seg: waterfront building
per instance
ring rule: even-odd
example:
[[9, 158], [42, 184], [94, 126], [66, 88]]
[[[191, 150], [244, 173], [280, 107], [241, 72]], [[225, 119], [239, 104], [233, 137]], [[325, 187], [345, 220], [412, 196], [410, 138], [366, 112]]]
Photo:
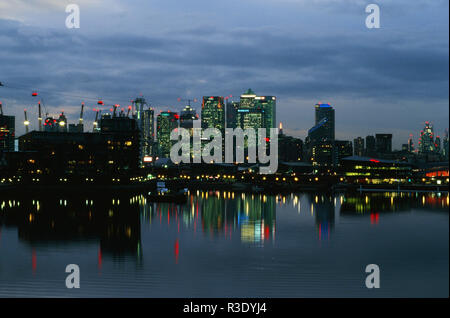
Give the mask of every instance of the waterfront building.
[[16, 162], [11, 162], [12, 166], [9, 168], [15, 170], [19, 173], [30, 174], [38, 176], [65, 176], [69, 175], [78, 176], [84, 175], [90, 177], [101, 175], [129, 174], [139, 168], [139, 132], [134, 119], [122, 117], [102, 119], [102, 130], [98, 133], [88, 133], [70, 132], [62, 133], [33, 131], [19, 137], [19, 150], [24, 157]]

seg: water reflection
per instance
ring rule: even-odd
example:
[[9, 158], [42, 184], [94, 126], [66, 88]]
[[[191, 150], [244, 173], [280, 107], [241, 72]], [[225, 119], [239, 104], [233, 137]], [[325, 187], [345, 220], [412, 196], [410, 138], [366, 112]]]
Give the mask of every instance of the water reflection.
[[[209, 191], [196, 191], [189, 194], [188, 204], [183, 205], [149, 202], [144, 195], [123, 196], [97, 195], [89, 197], [60, 197], [56, 199], [39, 197], [0, 198], [0, 241], [2, 227], [17, 227], [19, 239], [31, 246], [33, 271], [36, 267], [36, 250], [42, 246], [51, 246], [80, 243], [98, 245], [98, 266], [101, 270], [104, 256], [114, 259], [130, 258], [139, 264], [143, 256], [141, 233], [143, 225], [150, 226], [166, 226], [177, 233], [184, 232], [192, 232], [195, 238], [209, 237], [226, 240], [238, 240], [242, 243], [258, 246], [275, 242], [277, 213], [290, 213], [299, 218], [313, 218], [315, 226], [315, 231], [318, 240], [329, 240], [336, 225], [335, 217], [366, 216], [369, 222], [375, 225], [379, 223], [381, 213], [406, 212], [418, 209], [437, 211], [448, 211], [449, 203], [448, 193], [348, 193], [344, 194], [310, 193], [272, 196], [261, 194]], [[174, 258], [178, 263], [180, 245], [178, 237], [174, 243]]]
[[0, 225], [7, 227], [15, 227], [18, 231], [18, 236], [20, 240], [30, 245], [32, 249], [33, 270], [36, 266], [35, 250], [40, 247], [79, 243], [88, 244], [98, 244], [98, 259], [99, 269], [102, 265], [102, 257], [106, 255], [116, 258], [131, 257], [139, 261], [141, 257], [141, 230], [139, 214], [137, 210], [125, 200], [119, 198], [103, 197], [90, 198], [70, 197], [66, 197], [58, 199], [39, 198], [4, 200], [0, 198]]
[[275, 197], [262, 195], [240, 193], [211, 191], [193, 193], [189, 194], [189, 203], [185, 205], [178, 205], [171, 203], [150, 203], [142, 196], [133, 197], [131, 202], [139, 202], [140, 209], [144, 222], [151, 223], [157, 222], [161, 224], [165, 223], [169, 226], [175, 226], [178, 232], [185, 230], [191, 230], [195, 233], [200, 233], [214, 237], [220, 237], [231, 240], [234, 236], [238, 235], [242, 242], [253, 243], [261, 243], [265, 241], [272, 240], [275, 236], [276, 215], [275, 202]]

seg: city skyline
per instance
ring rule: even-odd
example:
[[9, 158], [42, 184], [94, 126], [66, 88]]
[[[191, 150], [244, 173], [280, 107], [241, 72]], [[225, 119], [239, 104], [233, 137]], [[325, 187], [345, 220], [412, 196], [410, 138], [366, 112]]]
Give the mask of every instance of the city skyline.
[[[110, 6], [94, 1], [79, 1], [81, 16], [81, 29], [65, 29], [65, 3], [47, 0], [37, 0], [29, 3], [17, 0], [0, 4], [0, 20], [2, 41], [2, 81], [27, 90], [7, 90], [0, 87], [0, 99], [5, 105], [4, 112], [22, 118], [22, 110], [35, 105], [30, 95], [30, 88], [38, 90], [51, 113], [59, 113], [62, 109], [71, 122], [77, 119], [81, 98], [100, 98], [127, 106], [129, 99], [142, 93], [158, 111], [168, 109], [160, 105], [175, 105], [178, 112], [185, 105], [176, 102], [178, 97], [189, 97], [239, 95], [249, 86], [258, 94], [277, 96], [277, 121], [284, 123], [285, 133], [304, 139], [314, 117], [309, 108], [320, 101], [330, 103], [336, 110], [336, 139], [350, 139], [379, 132], [388, 132], [394, 135], [394, 149], [400, 149], [411, 133], [416, 134], [426, 120], [431, 121], [440, 135], [448, 126], [448, 2], [440, 1], [424, 6], [425, 1], [391, 3], [380, 1], [383, 12], [382, 27], [376, 31], [365, 28], [365, 3], [318, 1], [313, 4], [302, 1], [231, 2], [225, 5], [194, 1], [188, 4], [135, 2], [126, 4], [108, 0]], [[270, 17], [272, 13], [284, 17], [283, 21], [267, 21], [261, 29], [259, 16]], [[225, 28], [215, 23], [218, 16], [225, 20]], [[247, 11], [258, 12], [244, 20], [242, 14]], [[153, 19], [141, 19], [142, 15], [151, 15]], [[19, 135], [24, 127], [17, 125]], [[185, 13], [194, 8], [195, 14]], [[199, 109], [198, 102], [193, 107]]]
[[[206, 100], [210, 98], [221, 98], [224, 106], [222, 111], [226, 113], [222, 119], [225, 126], [228, 125], [227, 123], [230, 109], [227, 106], [232, 103], [239, 103], [239, 97], [246, 96], [245, 94], [249, 91], [254, 94], [253, 90], [249, 89], [238, 95], [218, 96], [204, 96], [200, 98], [200, 102], [196, 99], [181, 101], [178, 97], [178, 103], [184, 107], [166, 106], [162, 109], [158, 107], [146, 102], [143, 94], [136, 98], [131, 100], [129, 103], [133, 104], [137, 115], [139, 111], [139, 100], [143, 100], [146, 106], [140, 112], [149, 110], [155, 117], [153, 128], [156, 132], [153, 132], [154, 140], [157, 141], [156, 133], [157, 129], [156, 117], [162, 113], [167, 113], [181, 114], [186, 107], [189, 106], [195, 113], [198, 109], [198, 119], [202, 122], [202, 98]], [[432, 125], [437, 136], [444, 136], [448, 130], [448, 126], [441, 129], [435, 127], [433, 121], [425, 120], [419, 124], [423, 125], [419, 127], [408, 135], [408, 139], [403, 140], [391, 133], [392, 137], [392, 151], [397, 151], [402, 150], [403, 146], [412, 140], [417, 151], [421, 135], [420, 127], [428, 124]], [[94, 108], [84, 114], [84, 130], [88, 132], [93, 130], [95, 119], [95, 115], [97, 111], [103, 109], [103, 114], [114, 112], [113, 108], [121, 107], [123, 113], [125, 108], [132, 108], [128, 106], [116, 104], [112, 105], [106, 104], [103, 99], [98, 99], [97, 102], [91, 102]], [[66, 127], [59, 127], [58, 130], [65, 129], [66, 131], [69, 125], [75, 127], [80, 119], [80, 112], [79, 114], [80, 102], [69, 117], [64, 110], [47, 115], [56, 119], [59, 117], [58, 122], [63, 116]], [[364, 138], [378, 134], [390, 133], [392, 129], [384, 131], [378, 130], [371, 131], [366, 135], [362, 134], [351, 136], [345, 135], [334, 127], [340, 124], [333, 118], [333, 129], [337, 139], [347, 140], [352, 142], [356, 139], [361, 137]], [[305, 130], [307, 134], [299, 136], [292, 132], [297, 128], [288, 127], [282, 121], [278, 121], [275, 126], [277, 127], [282, 123], [286, 134], [296, 138], [300, 138], [304, 141], [308, 139], [309, 131], [316, 127], [311, 123], [309, 128]], [[29, 123], [29, 131], [39, 130], [38, 112], [26, 108], [27, 114], [27, 119]], [[25, 126], [20, 118], [16, 117], [15, 130], [16, 137], [26, 134]], [[310, 107], [310, 113], [317, 113], [317, 106], [321, 105], [325, 105], [329, 107], [333, 110], [333, 116], [334, 118], [334, 104], [318, 102]], [[3, 114], [7, 116], [15, 116], [7, 112], [7, 107], [4, 107], [1, 101]], [[32, 96], [41, 104], [40, 98], [35, 98], [39, 95], [38, 91], [33, 91], [32, 95], [37, 94], [37, 96]], [[279, 100], [277, 96], [268, 96], [271, 98]], [[83, 109], [85, 103], [81, 102]], [[101, 107], [97, 104], [101, 102]], [[193, 101], [194, 105], [190, 105]], [[317, 125], [317, 117], [315, 120]], [[44, 127], [46, 131], [49, 129]], [[315, 111], [311, 108], [314, 107]], [[183, 105], [188, 103], [189, 105]], [[198, 108], [195, 104], [198, 104]]]

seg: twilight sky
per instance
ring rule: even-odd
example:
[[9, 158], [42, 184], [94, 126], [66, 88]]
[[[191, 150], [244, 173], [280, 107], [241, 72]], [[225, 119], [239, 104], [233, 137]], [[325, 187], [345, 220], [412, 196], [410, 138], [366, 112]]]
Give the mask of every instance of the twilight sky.
[[[17, 136], [23, 133], [23, 109], [27, 107], [33, 128], [37, 127], [37, 99], [31, 96], [32, 90], [37, 90], [50, 115], [55, 115], [63, 109], [71, 122], [77, 121], [81, 100], [87, 104], [86, 121], [91, 128], [97, 99], [101, 98], [109, 104], [128, 105], [130, 100], [142, 93], [157, 110], [180, 110], [184, 105], [177, 98], [199, 98], [212, 95], [232, 95], [237, 97], [250, 87], [259, 95], [277, 95], [277, 120], [283, 122], [285, 132], [304, 139], [314, 120], [314, 103], [329, 102], [336, 110], [336, 136], [341, 140], [378, 133], [394, 133], [394, 149], [406, 142], [409, 134], [413, 133], [416, 141], [425, 120], [432, 121], [439, 136], [448, 127], [449, 107], [449, 4], [448, 0], [286, 0], [34, 0], [0, 0], [0, 80], [7, 87], [0, 87], [0, 97], [6, 113], [16, 115]], [[367, 29], [365, 8], [368, 3], [378, 3], [381, 11], [381, 29]], [[78, 3], [81, 13], [80, 29], [67, 29], [65, 6], [70, 3]]]

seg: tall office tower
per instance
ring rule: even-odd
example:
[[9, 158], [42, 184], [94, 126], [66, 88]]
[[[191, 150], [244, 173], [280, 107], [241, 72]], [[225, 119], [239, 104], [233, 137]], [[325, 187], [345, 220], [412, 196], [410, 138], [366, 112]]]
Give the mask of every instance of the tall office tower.
[[366, 146], [365, 155], [368, 156], [375, 156], [376, 152], [376, 140], [374, 136], [368, 135], [370, 136], [366, 136]]
[[224, 98], [220, 96], [209, 96], [211, 97], [204, 96], [202, 101], [201, 118], [201, 125], [202, 129], [213, 128], [218, 128], [223, 134], [225, 127], [225, 109]]
[[181, 111], [180, 116], [180, 127], [183, 128], [187, 129], [192, 130], [192, 129], [194, 125], [194, 121], [198, 120], [198, 116], [196, 113], [195, 109], [194, 109], [189, 105], [188, 105]]
[[229, 128], [233, 128], [233, 129], [237, 127], [237, 112], [239, 108], [239, 102], [231, 101], [227, 101], [226, 108], [226, 127]]
[[67, 132], [68, 127], [66, 115], [65, 117], [64, 112], [62, 112], [59, 117], [58, 120], [58, 132]]
[[270, 128], [276, 128], [276, 97], [274, 96], [258, 96], [255, 98], [256, 102], [256, 107], [261, 108], [263, 112], [263, 127], [266, 128], [266, 136], [270, 136]]
[[176, 141], [171, 141], [170, 135], [173, 130], [178, 128], [178, 124], [179, 116], [176, 112], [165, 111], [160, 113], [157, 117], [157, 139], [159, 156], [163, 158], [170, 158], [170, 150], [172, 146]]
[[154, 135], [155, 137], [154, 128], [154, 111], [151, 107], [150, 109], [143, 110], [141, 114], [140, 143], [141, 147], [140, 148], [141, 163], [146, 162], [154, 160], [149, 158], [154, 157]]
[[321, 125], [322, 126], [320, 139], [332, 141], [335, 140], [335, 111], [330, 104], [323, 104], [319, 103], [315, 105], [315, 126]]
[[443, 141], [442, 154], [445, 160], [448, 160], [449, 158], [449, 138], [448, 129], [446, 129], [444, 135]]
[[414, 152], [414, 150], [413, 135], [411, 134], [409, 135], [407, 150], [409, 152]]
[[365, 152], [365, 145], [364, 138], [360, 137], [358, 137], [354, 139], [354, 144], [353, 142], [354, 150], [354, 155], [357, 156], [364, 156]]
[[133, 116], [135, 120], [136, 119], [139, 130], [141, 128], [143, 123], [142, 120], [142, 114], [144, 110], [144, 108], [147, 104], [146, 100], [142, 96], [137, 98], [133, 101], [134, 109], [135, 107]]
[[239, 104], [237, 108], [236, 121], [236, 126], [243, 128], [266, 128], [266, 136], [270, 136], [270, 128], [276, 128], [276, 96], [258, 96], [249, 88], [245, 93], [241, 95]]
[[1, 114], [0, 115], [0, 152], [5, 151], [14, 151], [15, 147], [14, 148], [15, 130], [15, 117], [13, 116], [8, 116]]
[[419, 152], [424, 154], [431, 153], [435, 152], [435, 145], [433, 127], [430, 123], [430, 122], [426, 121], [424, 129], [420, 132], [419, 143]]
[[[138, 97], [132, 102], [134, 107], [133, 113], [132, 117], [136, 120], [137, 126], [139, 130], [139, 142], [140, 156], [141, 164], [152, 161], [155, 152], [154, 145], [154, 138], [155, 134], [154, 129], [154, 110], [148, 106], [146, 99], [143, 96]], [[123, 113], [122, 116], [126, 116]], [[146, 109], [144, 108], [149, 107]]]
[[188, 129], [190, 134], [190, 154], [191, 158], [198, 157], [196, 156], [200, 157], [202, 153], [194, 153], [194, 149], [193, 144], [194, 146], [193, 135], [193, 128], [196, 127], [200, 127], [195, 124], [199, 121], [199, 118], [195, 110], [189, 105], [188, 105], [181, 111], [180, 116], [180, 127], [186, 129]]
[[376, 149], [377, 153], [381, 154], [385, 154], [393, 152], [392, 151], [392, 134], [376, 134], [375, 139], [376, 137]]
[[441, 141], [440, 136], [436, 136], [434, 144], [435, 146], [435, 151], [437, 154], [441, 154]]
[[446, 161], [447, 160], [449, 159], [449, 138], [448, 129], [446, 129], [444, 135], [442, 149], [442, 155]]
[[328, 104], [319, 103], [315, 105], [315, 126], [308, 130], [308, 135], [305, 141], [308, 156], [312, 163], [317, 165], [328, 166], [335, 164], [337, 155], [334, 143], [335, 137], [335, 110]]

